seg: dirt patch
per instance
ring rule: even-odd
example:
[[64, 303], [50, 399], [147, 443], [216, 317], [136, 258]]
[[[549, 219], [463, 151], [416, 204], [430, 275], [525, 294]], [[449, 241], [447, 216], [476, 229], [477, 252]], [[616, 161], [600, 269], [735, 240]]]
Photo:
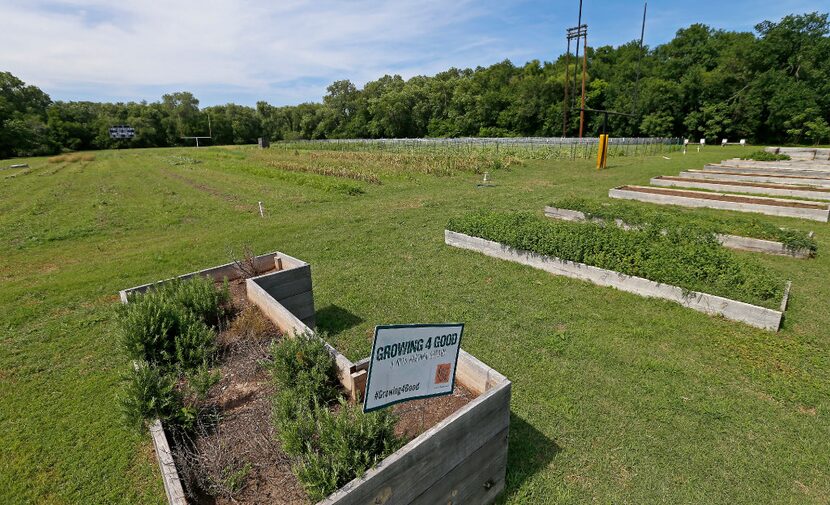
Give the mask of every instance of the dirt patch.
[[399, 417], [395, 432], [399, 436], [408, 441], [416, 437], [439, 423], [475, 399], [477, 395], [467, 388], [457, 383], [454, 392], [450, 395], [421, 399], [395, 405], [393, 410]]
[[795, 201], [777, 200], [754, 197], [721, 194], [682, 190], [664, 189], [636, 186], [623, 186], [618, 189], [643, 193], [647, 193], [690, 198], [696, 198], [710, 200], [764, 205], [778, 207], [788, 207], [827, 210], [828, 204], [812, 204]]
[[817, 188], [809, 186], [787, 185], [782, 184], [766, 183], [743, 182], [737, 181], [702, 180], [698, 179], [668, 176], [660, 176], [655, 179], [683, 182], [690, 182], [700, 184], [710, 184], [727, 185], [745, 187], [754, 187], [768, 189], [780, 189], [789, 190], [810, 191], [830, 193], [830, 189], [826, 188]]

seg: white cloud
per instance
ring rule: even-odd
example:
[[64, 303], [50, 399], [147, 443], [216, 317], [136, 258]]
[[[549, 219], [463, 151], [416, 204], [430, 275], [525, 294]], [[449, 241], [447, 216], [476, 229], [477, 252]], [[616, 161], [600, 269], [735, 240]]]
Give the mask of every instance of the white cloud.
[[0, 1], [0, 18], [5, 28], [0, 33], [0, 69], [8, 70], [49, 92], [84, 89], [106, 98], [145, 89], [194, 89], [226, 89], [267, 99], [271, 95], [299, 97], [320, 88], [319, 82], [349, 77], [358, 84], [394, 71], [409, 76], [424, 72], [433, 72], [451, 65], [465, 66], [496, 61], [510, 54], [496, 37], [463, 30], [465, 24], [488, 13], [484, 3], [471, 1], [399, 0], [393, 2], [321, 0], [286, 0], [278, 2], [211, 0], [105, 2], [101, 0], [67, 0], [12, 2]]

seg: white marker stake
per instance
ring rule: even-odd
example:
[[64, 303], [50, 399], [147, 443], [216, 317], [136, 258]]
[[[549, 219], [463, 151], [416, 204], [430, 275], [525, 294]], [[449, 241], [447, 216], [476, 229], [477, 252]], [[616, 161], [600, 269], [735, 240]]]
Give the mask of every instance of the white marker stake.
[[264, 211], [263, 206], [261, 201], [258, 202], [260, 215], [262, 217], [264, 217]]

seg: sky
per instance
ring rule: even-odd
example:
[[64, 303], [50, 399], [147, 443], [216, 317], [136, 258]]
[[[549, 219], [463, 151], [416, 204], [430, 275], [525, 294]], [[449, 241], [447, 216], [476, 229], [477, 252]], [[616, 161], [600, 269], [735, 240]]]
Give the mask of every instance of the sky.
[[[7, 71], [47, 92], [53, 100], [156, 101], [166, 92], [191, 91], [204, 106], [230, 103], [253, 105], [261, 99], [278, 106], [320, 100], [331, 82], [347, 78], [359, 86], [386, 74], [401, 74], [404, 78], [434, 74], [451, 67], [486, 66], [509, 58], [517, 66], [534, 59], [551, 61], [565, 51], [565, 28], [577, 25], [578, 0], [561, 1], [507, 0], [400, 0], [384, 2], [369, 0], [155, 0], [0, 0], [0, 71]], [[830, 12], [827, 0], [654, 1], [649, 1], [645, 43], [651, 47], [669, 41], [678, 29], [697, 22], [729, 30], [750, 31], [760, 20], [777, 20], [790, 13]], [[589, 45], [619, 45], [639, 37], [643, 1], [584, 0], [583, 21], [589, 25]]]

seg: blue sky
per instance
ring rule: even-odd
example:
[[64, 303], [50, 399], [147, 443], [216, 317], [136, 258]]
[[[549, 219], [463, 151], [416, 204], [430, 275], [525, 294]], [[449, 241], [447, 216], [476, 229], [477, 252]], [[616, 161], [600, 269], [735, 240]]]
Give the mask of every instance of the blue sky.
[[[578, 1], [490, 0], [398, 0], [392, 3], [369, 0], [195, 0], [114, 2], [110, 0], [0, 0], [0, 16], [4, 27], [0, 34], [0, 68], [44, 89], [54, 100], [94, 100], [99, 101], [158, 100], [164, 92], [191, 90], [205, 106], [230, 102], [252, 105], [260, 99], [278, 105], [320, 100], [328, 84], [337, 79], [350, 79], [359, 86], [387, 73], [409, 77], [421, 74], [433, 74], [446, 68], [488, 65], [508, 58], [518, 65], [532, 59], [550, 60], [565, 51], [564, 28], [576, 25]], [[669, 41], [678, 29], [698, 21], [718, 28], [749, 31], [763, 19], [777, 20], [787, 14], [830, 10], [827, 1], [701, 0], [693, 2], [650, 1], [645, 43], [652, 46]], [[643, 5], [641, 1], [585, 0], [583, 11], [591, 45], [616, 45], [638, 38]]]

